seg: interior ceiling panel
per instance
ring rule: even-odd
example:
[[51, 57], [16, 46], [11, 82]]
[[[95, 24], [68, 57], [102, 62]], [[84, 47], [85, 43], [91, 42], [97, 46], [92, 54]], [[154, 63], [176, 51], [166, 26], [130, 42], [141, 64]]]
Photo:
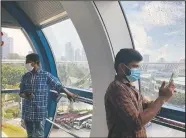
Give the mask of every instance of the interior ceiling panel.
[[19, 23], [6, 11], [2, 6], [1, 9], [1, 25], [4, 27], [20, 27]]
[[50, 22], [50, 21], [55, 19], [55, 17], [58, 18], [65, 18], [67, 15], [60, 1], [18, 1], [17, 3], [20, 8], [24, 11], [36, 26], [40, 26], [40, 25], [48, 23], [46, 21]]

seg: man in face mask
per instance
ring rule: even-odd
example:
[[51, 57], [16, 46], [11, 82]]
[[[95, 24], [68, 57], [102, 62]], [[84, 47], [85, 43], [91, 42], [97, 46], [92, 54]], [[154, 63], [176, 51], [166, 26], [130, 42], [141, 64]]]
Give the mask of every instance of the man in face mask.
[[105, 104], [107, 123], [109, 131], [108, 137], [129, 137], [133, 138], [142, 137], [147, 137], [146, 134], [145, 125], [151, 121], [156, 115], [159, 111], [164, 103], [166, 102], [173, 96], [175, 88], [173, 80], [169, 85], [165, 87], [165, 82], [163, 82], [159, 90], [159, 97], [155, 101], [151, 102], [142, 96], [140, 92], [131, 84], [140, 79], [140, 75], [139, 64], [142, 59], [141, 54], [137, 51], [133, 49], [121, 49], [116, 56], [115, 61], [115, 69], [117, 74], [114, 81], [110, 84], [105, 95]]
[[20, 86], [20, 96], [25, 99], [23, 99], [22, 104], [22, 118], [24, 122], [28, 136], [29, 137], [44, 137], [44, 126], [46, 118], [48, 114], [47, 110], [48, 98], [48, 93], [50, 88], [57, 91], [59, 93], [63, 93], [67, 94], [67, 96], [71, 101], [75, 99], [76, 95], [70, 92], [53, 76], [48, 72], [41, 70], [39, 64], [40, 62], [38, 54], [33, 53], [26, 56], [26, 67], [28, 71], [28, 72], [23, 75]]

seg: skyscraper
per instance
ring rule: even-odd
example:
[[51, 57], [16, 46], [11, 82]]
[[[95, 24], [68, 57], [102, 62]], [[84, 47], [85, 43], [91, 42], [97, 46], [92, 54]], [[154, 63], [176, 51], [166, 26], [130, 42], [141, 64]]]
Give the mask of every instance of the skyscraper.
[[2, 47], [2, 58], [4, 59], [8, 58], [9, 53], [13, 53], [13, 38], [11, 37], [7, 37], [9, 36], [5, 33], [3, 33], [4, 35], [3, 34], [4, 38], [3, 36], [4, 40], [3, 38], [4, 44]]
[[80, 49], [78, 47], [75, 51], [75, 61], [81, 61]]
[[71, 42], [67, 42], [65, 45], [65, 57], [67, 60], [68, 61], [74, 61], [74, 48], [72, 46]]
[[81, 52], [81, 59], [82, 61], [86, 61], [87, 59], [86, 60], [86, 55], [84, 49], [82, 47]]

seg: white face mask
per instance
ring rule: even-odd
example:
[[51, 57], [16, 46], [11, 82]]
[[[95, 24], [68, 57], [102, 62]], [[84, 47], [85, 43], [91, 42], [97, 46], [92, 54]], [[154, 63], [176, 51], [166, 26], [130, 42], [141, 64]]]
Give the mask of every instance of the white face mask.
[[25, 66], [28, 71], [32, 71], [34, 67], [32, 67], [31, 63], [27, 63]]

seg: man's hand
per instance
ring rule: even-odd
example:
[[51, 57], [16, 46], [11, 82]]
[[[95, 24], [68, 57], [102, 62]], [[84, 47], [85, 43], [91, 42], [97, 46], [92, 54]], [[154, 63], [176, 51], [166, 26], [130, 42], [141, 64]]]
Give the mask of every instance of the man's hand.
[[75, 101], [75, 99], [79, 96], [75, 94], [74, 94], [66, 89], [67, 88], [63, 88], [63, 90], [67, 96], [67, 98], [71, 101]]
[[67, 93], [66, 91], [67, 97], [71, 102], [74, 101], [75, 101], [75, 100], [78, 96], [68, 91]]
[[34, 98], [34, 97], [33, 93], [25, 93], [26, 97], [26, 99], [30, 100]]
[[[75, 100], [78, 96], [72, 93], [67, 90], [65, 93], [66, 93], [67, 97], [70, 101], [75, 101]], [[57, 104], [63, 96], [60, 94], [56, 94], [57, 98], [56, 99]]]
[[159, 97], [147, 108], [142, 112], [140, 113], [141, 123], [143, 125], [147, 124], [150, 121], [155, 117], [161, 108], [164, 103], [166, 102], [173, 96], [175, 88], [173, 81], [169, 84], [169, 85], [165, 87], [165, 82], [163, 82], [159, 90]]
[[30, 100], [34, 98], [34, 97], [33, 93], [29, 92], [22, 92], [18, 95], [20, 95], [20, 97], [25, 99]]
[[168, 86], [165, 86], [165, 82], [163, 82], [159, 90], [159, 96], [160, 98], [161, 96], [162, 100], [163, 98], [166, 103], [173, 95], [175, 90], [175, 86], [172, 80]]

